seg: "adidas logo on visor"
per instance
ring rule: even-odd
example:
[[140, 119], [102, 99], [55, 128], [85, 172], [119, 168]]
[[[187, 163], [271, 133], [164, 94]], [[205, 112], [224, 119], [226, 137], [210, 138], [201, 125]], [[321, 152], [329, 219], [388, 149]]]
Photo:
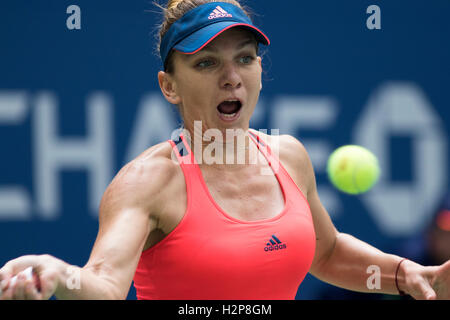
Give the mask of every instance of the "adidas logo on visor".
[[208, 18], [209, 19], [213, 19], [227, 17], [231, 17], [233, 16], [219, 6], [217, 6], [210, 14]]

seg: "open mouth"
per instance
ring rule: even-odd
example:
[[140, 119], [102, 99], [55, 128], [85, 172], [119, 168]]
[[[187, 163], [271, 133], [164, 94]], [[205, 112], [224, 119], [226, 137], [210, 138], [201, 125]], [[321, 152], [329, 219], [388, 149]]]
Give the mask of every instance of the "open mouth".
[[238, 100], [226, 100], [228, 101], [224, 101], [217, 106], [217, 108], [220, 118], [226, 121], [228, 121], [236, 119], [239, 115], [239, 111], [240, 111], [242, 107], [242, 103]]

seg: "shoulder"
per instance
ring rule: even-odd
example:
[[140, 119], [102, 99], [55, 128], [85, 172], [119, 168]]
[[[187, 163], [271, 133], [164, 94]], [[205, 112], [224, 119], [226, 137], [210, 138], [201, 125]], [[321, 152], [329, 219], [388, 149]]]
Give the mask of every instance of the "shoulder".
[[163, 142], [148, 149], [136, 158], [123, 166], [114, 178], [106, 190], [102, 198], [101, 209], [108, 208], [113, 206], [117, 209], [126, 208], [135, 208], [150, 213], [158, 210], [164, 196], [164, 192], [178, 173], [179, 167], [175, 160], [171, 159], [172, 147], [168, 142]]
[[177, 166], [176, 162], [171, 158], [172, 148], [168, 142], [162, 142], [146, 150], [133, 160], [128, 163], [119, 171], [114, 180], [122, 181], [127, 183], [132, 182], [137, 185], [142, 184], [146, 184], [149, 182], [163, 182], [159, 180], [167, 180], [174, 172], [174, 170]]
[[297, 164], [303, 164], [306, 162], [310, 162], [310, 158], [306, 149], [302, 142], [301, 142], [296, 138], [291, 135], [283, 134], [285, 135], [269, 135], [260, 132], [258, 133], [264, 141], [266, 141], [269, 146], [273, 151], [278, 152], [280, 159]]

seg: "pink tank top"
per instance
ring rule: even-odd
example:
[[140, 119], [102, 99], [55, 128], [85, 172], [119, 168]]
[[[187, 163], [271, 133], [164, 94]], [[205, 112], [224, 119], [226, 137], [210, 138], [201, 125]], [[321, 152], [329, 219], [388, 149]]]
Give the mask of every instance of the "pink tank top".
[[242, 221], [232, 217], [219, 207], [209, 192], [199, 167], [184, 137], [180, 135], [178, 140], [169, 140], [177, 156], [186, 181], [187, 209], [180, 223], [162, 240], [142, 253], [134, 278], [134, 283], [138, 299], [181, 300], [197, 299], [202, 300], [280, 300], [295, 299], [298, 288], [311, 266], [315, 250], [315, 234], [310, 210], [307, 200], [270, 149], [259, 137], [255, 131], [249, 131], [251, 137], [272, 167], [280, 185], [285, 199], [284, 209], [273, 218], [255, 221]]

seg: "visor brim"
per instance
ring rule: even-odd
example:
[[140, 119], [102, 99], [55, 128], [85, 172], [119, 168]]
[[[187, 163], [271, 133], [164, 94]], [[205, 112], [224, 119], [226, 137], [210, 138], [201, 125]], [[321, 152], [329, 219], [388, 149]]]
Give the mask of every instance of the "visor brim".
[[227, 30], [234, 27], [242, 27], [247, 29], [252, 32], [255, 36], [257, 41], [265, 45], [269, 45], [270, 41], [266, 35], [259, 29], [252, 25], [238, 22], [228, 21], [223, 21], [221, 22], [215, 23], [198, 30], [187, 37], [174, 46], [173, 49], [185, 54], [194, 54], [199, 51], [203, 48], [209, 43], [222, 33]]

